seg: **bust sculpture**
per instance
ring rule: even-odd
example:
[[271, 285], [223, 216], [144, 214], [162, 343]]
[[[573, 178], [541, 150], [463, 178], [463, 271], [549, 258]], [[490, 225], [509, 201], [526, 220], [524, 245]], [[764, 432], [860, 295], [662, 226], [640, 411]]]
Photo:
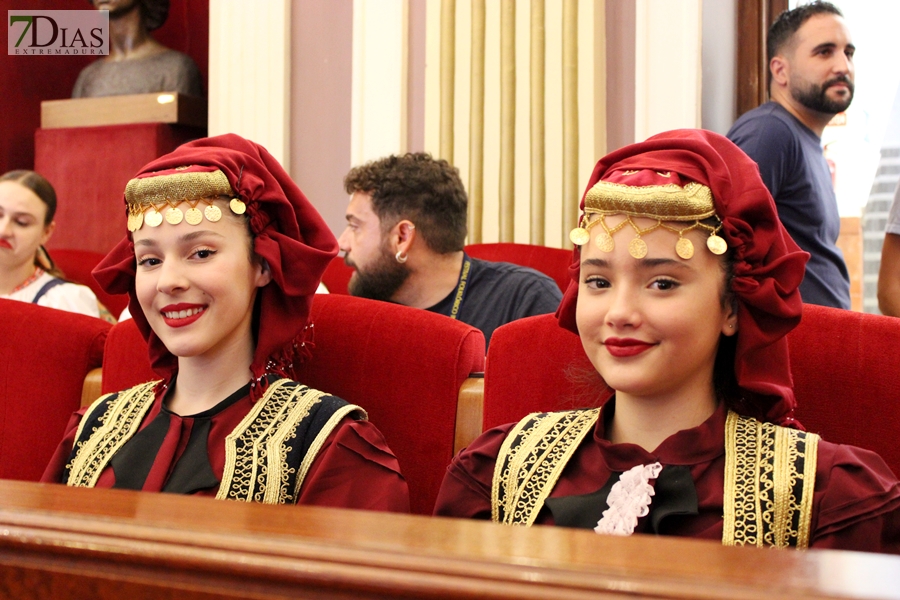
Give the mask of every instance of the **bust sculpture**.
[[200, 97], [204, 96], [201, 75], [195, 62], [187, 55], [166, 47], [154, 39], [150, 32], [162, 26], [168, 16], [169, 0], [89, 0], [97, 10], [109, 10], [110, 28], [110, 54], [90, 64], [81, 71], [73, 89], [72, 98], [165, 92], [173, 92]]

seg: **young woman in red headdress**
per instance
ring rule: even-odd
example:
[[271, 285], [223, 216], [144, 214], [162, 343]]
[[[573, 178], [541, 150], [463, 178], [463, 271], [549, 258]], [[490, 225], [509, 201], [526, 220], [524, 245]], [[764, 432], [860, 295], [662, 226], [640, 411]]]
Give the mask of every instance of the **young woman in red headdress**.
[[292, 362], [303, 359], [303, 341], [312, 299], [324, 269], [337, 252], [336, 240], [318, 213], [273, 157], [261, 147], [233, 134], [191, 142], [145, 166], [125, 190], [129, 233], [93, 272], [108, 291], [130, 294], [129, 310], [149, 346], [151, 362], [161, 379], [102, 397], [75, 416], [42, 480], [78, 485], [205, 495], [225, 499], [274, 503], [294, 503], [408, 512], [408, 490], [395, 457], [361, 408], [290, 380]]
[[557, 313], [561, 325], [579, 333], [585, 352], [614, 395], [600, 408], [530, 415], [522, 421], [488, 431], [457, 456], [449, 468], [436, 504], [437, 515], [490, 519], [507, 524], [551, 524], [592, 529], [602, 534], [652, 533], [719, 540], [728, 545], [789, 546], [900, 552], [900, 482], [877, 455], [862, 449], [829, 443], [801, 430], [792, 416], [794, 403], [785, 334], [799, 322], [802, 306], [798, 290], [808, 255], [799, 250], [778, 221], [776, 209], [751, 160], [725, 138], [711, 132], [686, 130], [665, 133], [612, 153], [598, 163], [584, 196], [581, 226], [571, 233], [576, 247], [572, 282]]

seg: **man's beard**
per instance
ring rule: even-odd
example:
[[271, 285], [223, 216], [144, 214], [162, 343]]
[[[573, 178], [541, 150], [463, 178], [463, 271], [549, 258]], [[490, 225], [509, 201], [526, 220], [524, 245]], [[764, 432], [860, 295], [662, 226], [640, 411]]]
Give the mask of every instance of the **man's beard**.
[[[351, 278], [348, 287], [349, 295], [376, 300], [391, 301], [394, 295], [410, 276], [410, 270], [404, 263], [399, 263], [386, 247], [382, 247], [380, 256], [364, 270], [357, 269]], [[354, 267], [353, 262], [345, 259], [346, 263]]]
[[[839, 76], [821, 85], [811, 84], [804, 89], [792, 82], [791, 87], [791, 95], [804, 106], [809, 109], [817, 112], [834, 115], [847, 109], [852, 101], [854, 90], [854, 83], [847, 76]], [[826, 93], [831, 86], [841, 82], [846, 83], [849, 93], [846, 97], [835, 100], [830, 98]]]

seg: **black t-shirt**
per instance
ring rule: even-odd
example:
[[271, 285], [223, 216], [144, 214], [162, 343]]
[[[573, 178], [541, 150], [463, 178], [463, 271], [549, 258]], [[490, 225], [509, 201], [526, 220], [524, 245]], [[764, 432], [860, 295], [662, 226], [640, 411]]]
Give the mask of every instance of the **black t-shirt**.
[[[489, 345], [494, 329], [509, 322], [525, 317], [555, 312], [562, 298], [559, 288], [553, 279], [533, 269], [509, 263], [485, 261], [466, 257], [471, 263], [464, 296], [457, 315], [457, 319], [484, 332], [486, 344]], [[450, 317], [457, 292], [455, 288], [448, 296], [427, 310]]]

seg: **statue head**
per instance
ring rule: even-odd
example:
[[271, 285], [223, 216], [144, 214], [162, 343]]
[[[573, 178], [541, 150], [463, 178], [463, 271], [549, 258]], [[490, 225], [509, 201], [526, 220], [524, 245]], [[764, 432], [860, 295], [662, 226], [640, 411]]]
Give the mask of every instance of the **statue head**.
[[105, 9], [109, 10], [111, 18], [128, 13], [136, 7], [141, 11], [142, 21], [148, 31], [153, 31], [161, 27], [166, 22], [170, 4], [169, 0], [87, 0], [97, 9]]

